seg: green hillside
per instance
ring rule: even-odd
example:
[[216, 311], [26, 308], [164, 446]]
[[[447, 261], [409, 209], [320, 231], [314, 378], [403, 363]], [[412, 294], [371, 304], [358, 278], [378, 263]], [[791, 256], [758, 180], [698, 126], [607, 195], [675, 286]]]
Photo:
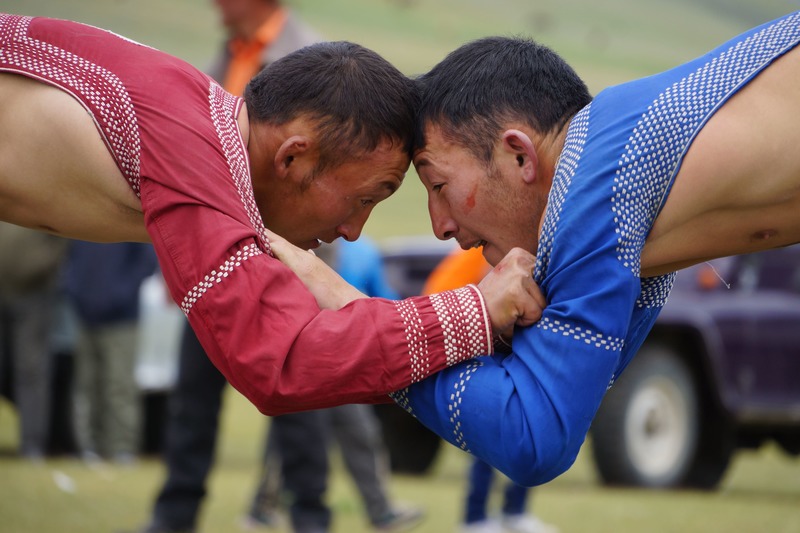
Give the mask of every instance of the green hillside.
[[[469, 40], [492, 34], [531, 36], [560, 53], [584, 77], [593, 93], [604, 87], [661, 71], [697, 56], [750, 27], [799, 8], [796, 0], [607, 0], [598, 3], [590, 0], [347, 0], [296, 0], [287, 2], [327, 38], [352, 40], [373, 48], [410, 75], [426, 71], [452, 49]], [[207, 64], [222, 36], [211, 0], [70, 0], [1, 0], [0, 9], [14, 13], [68, 18], [104, 27], [186, 59], [200, 68]], [[377, 209], [366, 230], [378, 238], [394, 235], [430, 233], [423, 191], [412, 171], [406, 185], [392, 198]]]

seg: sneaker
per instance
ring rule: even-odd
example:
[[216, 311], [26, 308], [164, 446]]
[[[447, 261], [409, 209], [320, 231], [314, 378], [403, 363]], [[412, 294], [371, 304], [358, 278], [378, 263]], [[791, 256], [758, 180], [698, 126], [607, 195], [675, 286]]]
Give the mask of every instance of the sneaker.
[[396, 532], [405, 531], [412, 528], [420, 523], [424, 519], [424, 514], [422, 510], [415, 508], [403, 508], [401, 509], [394, 509], [373, 524], [375, 531], [386, 532]]
[[503, 533], [503, 529], [499, 521], [491, 519], [484, 520], [467, 523], [462, 524], [459, 530], [459, 533]]
[[507, 515], [503, 517], [502, 522], [503, 530], [508, 533], [558, 533], [558, 528], [553, 525], [542, 522], [540, 519], [533, 515], [519, 514], [521, 515]]

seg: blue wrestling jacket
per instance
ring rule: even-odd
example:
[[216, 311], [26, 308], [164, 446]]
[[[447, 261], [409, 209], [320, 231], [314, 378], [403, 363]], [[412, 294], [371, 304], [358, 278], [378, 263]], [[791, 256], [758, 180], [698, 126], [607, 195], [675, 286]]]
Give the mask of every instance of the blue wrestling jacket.
[[446, 440], [488, 462], [519, 484], [531, 486], [549, 481], [572, 466], [604, 394], [641, 345], [669, 295], [674, 275], [640, 279], [640, 253], [692, 140], [716, 110], [774, 60], [797, 45], [800, 40], [800, 13], [795, 13], [749, 31], [700, 58], [667, 72], [607, 89], [573, 118], [555, 175], [538, 250], [535, 276], [549, 303], [537, 325], [515, 331], [512, 355], [484, 357], [452, 367], [393, 395], [395, 401]]

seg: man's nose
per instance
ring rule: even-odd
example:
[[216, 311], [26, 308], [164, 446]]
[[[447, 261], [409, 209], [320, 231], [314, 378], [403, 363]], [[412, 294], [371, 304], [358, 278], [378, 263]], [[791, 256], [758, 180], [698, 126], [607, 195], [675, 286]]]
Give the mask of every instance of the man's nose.
[[371, 209], [367, 210], [363, 210], [354, 214], [336, 228], [337, 231], [341, 237], [350, 242], [355, 241], [359, 238], [365, 224], [371, 212]]
[[458, 227], [456, 223], [449, 214], [448, 210], [439, 205], [429, 203], [429, 212], [434, 233], [440, 240], [447, 240], [455, 237]]

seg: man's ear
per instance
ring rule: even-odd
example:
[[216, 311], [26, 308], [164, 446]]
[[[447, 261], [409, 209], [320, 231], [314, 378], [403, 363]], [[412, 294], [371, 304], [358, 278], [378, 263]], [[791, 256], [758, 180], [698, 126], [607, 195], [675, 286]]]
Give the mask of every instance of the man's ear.
[[503, 150], [515, 157], [516, 162], [522, 173], [523, 180], [527, 183], [532, 183], [536, 177], [536, 170], [538, 166], [538, 157], [534, 146], [529, 136], [520, 130], [514, 129], [509, 129], [504, 132], [502, 138]]
[[307, 136], [295, 135], [288, 138], [281, 144], [276, 152], [274, 159], [275, 171], [280, 178], [284, 178], [292, 174], [298, 165], [297, 159], [305, 155], [309, 152], [311, 145], [311, 141]]

